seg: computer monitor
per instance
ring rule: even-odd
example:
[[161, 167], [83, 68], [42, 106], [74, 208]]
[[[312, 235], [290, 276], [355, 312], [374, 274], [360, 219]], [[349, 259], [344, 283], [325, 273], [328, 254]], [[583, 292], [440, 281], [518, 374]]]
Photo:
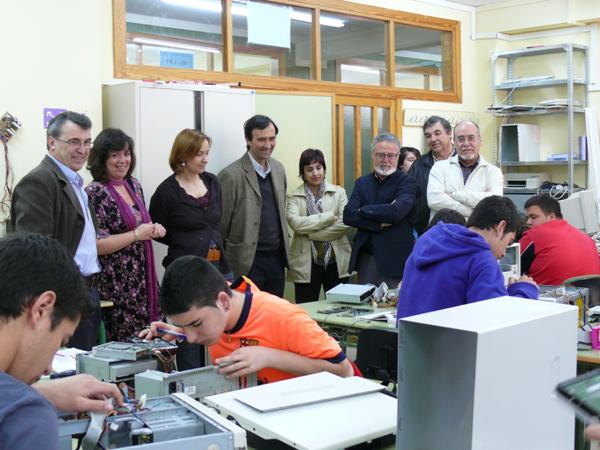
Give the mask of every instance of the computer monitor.
[[561, 211], [564, 219], [570, 224], [588, 234], [596, 233], [600, 230], [598, 214], [596, 203], [594, 197], [594, 191], [590, 190], [585, 190], [572, 193], [567, 199], [560, 201]]
[[505, 281], [505, 285], [507, 285], [510, 278], [519, 278], [521, 275], [521, 266], [520, 243], [514, 243], [507, 247], [504, 256], [499, 260], [499, 264], [504, 276]]

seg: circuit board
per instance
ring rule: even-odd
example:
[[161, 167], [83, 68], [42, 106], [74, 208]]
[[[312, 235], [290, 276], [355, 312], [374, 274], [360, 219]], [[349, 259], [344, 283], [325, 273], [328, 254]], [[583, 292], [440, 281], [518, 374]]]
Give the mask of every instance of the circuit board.
[[130, 342], [110, 342], [93, 347], [92, 351], [93, 355], [97, 357], [118, 359], [120, 360], [135, 361], [141, 358], [152, 356], [155, 351], [170, 350], [175, 350], [178, 346], [161, 339], [145, 340], [137, 338], [132, 338]]

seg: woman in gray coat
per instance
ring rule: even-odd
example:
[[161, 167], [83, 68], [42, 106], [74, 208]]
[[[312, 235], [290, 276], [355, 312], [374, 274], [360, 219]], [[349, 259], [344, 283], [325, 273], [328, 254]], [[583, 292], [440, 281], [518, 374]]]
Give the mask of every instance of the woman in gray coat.
[[343, 222], [343, 211], [348, 199], [344, 188], [325, 182], [326, 166], [323, 153], [316, 149], [307, 149], [301, 154], [299, 162], [299, 176], [305, 181], [288, 196], [286, 210], [288, 223], [294, 233], [290, 249], [288, 277], [295, 285], [295, 303], [300, 303], [318, 300], [321, 288], [325, 291], [348, 280], [348, 268], [351, 248], [346, 235], [349, 229]]

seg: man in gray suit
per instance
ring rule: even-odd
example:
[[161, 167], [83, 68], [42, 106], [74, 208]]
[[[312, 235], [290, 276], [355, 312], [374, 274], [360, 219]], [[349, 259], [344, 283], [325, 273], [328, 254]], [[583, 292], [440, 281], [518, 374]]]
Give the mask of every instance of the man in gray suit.
[[256, 115], [247, 120], [244, 125], [247, 152], [239, 159], [222, 170], [218, 176], [222, 192], [222, 206], [221, 233], [225, 243], [225, 254], [236, 278], [246, 274], [260, 289], [282, 297], [285, 283], [285, 269], [288, 260], [289, 240], [285, 216], [286, 180], [284, 167], [280, 162], [270, 157], [276, 145], [277, 127], [271, 119], [262, 115]]
[[50, 121], [47, 130], [47, 145], [48, 153], [39, 165], [22, 178], [15, 188], [11, 208], [11, 231], [21, 231], [34, 232], [53, 237], [65, 246], [74, 259], [89, 286], [94, 310], [88, 320], [82, 320], [69, 345], [89, 351], [95, 343], [100, 323], [100, 309], [98, 291], [93, 288], [92, 275], [101, 271], [98, 260], [96, 245], [96, 234], [97, 224], [95, 215], [88, 202], [88, 198], [83, 188], [83, 179], [78, 173], [86, 163], [92, 143], [91, 136], [91, 121], [87, 116], [66, 110]]

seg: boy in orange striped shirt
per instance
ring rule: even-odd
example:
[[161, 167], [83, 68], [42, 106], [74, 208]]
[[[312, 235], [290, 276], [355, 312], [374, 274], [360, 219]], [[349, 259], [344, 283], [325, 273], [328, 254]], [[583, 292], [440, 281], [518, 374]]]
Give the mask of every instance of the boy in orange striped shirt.
[[257, 372], [259, 383], [272, 382], [323, 371], [327, 371], [340, 376], [353, 376], [353, 368], [337, 342], [318, 326], [302, 308], [276, 296], [259, 290], [249, 279], [242, 277], [230, 286], [216, 269], [202, 258], [190, 256], [177, 258], [167, 269], [160, 292], [160, 304], [170, 323], [154, 322], [149, 330], [142, 331], [141, 337], [159, 336], [158, 327], [185, 334], [188, 342], [206, 345], [215, 364], [221, 366], [220, 372], [229, 377], [237, 377]]

